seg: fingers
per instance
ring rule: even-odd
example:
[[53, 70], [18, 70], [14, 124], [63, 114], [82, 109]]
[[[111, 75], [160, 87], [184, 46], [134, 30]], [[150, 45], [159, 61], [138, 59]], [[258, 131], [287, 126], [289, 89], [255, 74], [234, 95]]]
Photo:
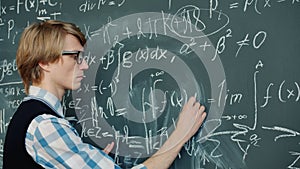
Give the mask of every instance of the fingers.
[[183, 109], [187, 110], [192, 109], [190, 112], [198, 114], [198, 113], [202, 114], [205, 110], [205, 106], [202, 105], [198, 102], [197, 102], [195, 97], [193, 95], [192, 98], [191, 96], [186, 104], [185, 104]]
[[194, 125], [191, 125], [196, 127], [199, 126], [199, 128], [206, 116], [205, 107], [205, 106], [200, 104], [200, 102], [198, 102], [194, 96], [193, 96], [189, 98], [188, 102], [184, 105], [182, 113], [183, 113], [182, 116], [185, 116], [185, 120], [190, 122], [193, 121], [194, 121]]
[[112, 142], [106, 146], [103, 151], [107, 154], [109, 154], [113, 148], [114, 146], [114, 142]]
[[197, 118], [196, 116], [197, 120], [195, 121], [199, 124], [199, 128], [200, 127], [204, 120], [207, 114], [208, 113], [204, 112], [204, 107], [203, 109], [201, 108], [200, 108], [198, 113], [197, 114]]
[[202, 116], [205, 112], [206, 115], [205, 110], [205, 106], [204, 105], [200, 105], [199, 103], [199, 108], [197, 108], [197, 115], [201, 114], [200, 115]]
[[205, 107], [198, 102], [195, 97], [190, 97], [186, 104], [183, 107], [183, 109], [179, 116], [179, 117], [177, 124], [176, 131], [175, 133], [179, 136], [177, 137], [181, 137], [180, 142], [184, 143], [190, 139], [199, 129], [203, 122], [206, 116]]
[[190, 113], [194, 114], [194, 116], [195, 120], [192, 128], [194, 131], [195, 132], [199, 129], [205, 118], [207, 114], [206, 114], [205, 110], [205, 106], [200, 104], [200, 103], [196, 101], [195, 97], [190, 97], [189, 102], [191, 103], [188, 103], [188, 104], [193, 107], [191, 107]]
[[206, 116], [205, 107], [204, 105], [201, 105], [198, 101], [195, 105], [196, 111], [195, 111], [198, 122], [200, 119], [201, 124], [202, 123]]
[[197, 99], [193, 96], [191, 97], [190, 97], [187, 103], [187, 106], [190, 107], [194, 105], [196, 100]]

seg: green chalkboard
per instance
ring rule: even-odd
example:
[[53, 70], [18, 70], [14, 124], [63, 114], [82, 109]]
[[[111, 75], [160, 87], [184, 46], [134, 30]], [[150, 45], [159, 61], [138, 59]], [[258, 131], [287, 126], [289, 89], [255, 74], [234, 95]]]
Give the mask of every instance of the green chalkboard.
[[67, 91], [62, 103], [66, 117], [72, 122], [84, 140], [102, 149], [108, 143], [113, 141], [117, 144], [110, 155], [123, 168], [129, 168], [142, 162], [156, 152], [174, 129], [178, 114], [189, 96], [195, 95], [200, 102], [205, 105], [208, 112], [205, 122], [199, 131], [183, 148], [170, 168], [212, 169], [221, 168], [232, 169], [247, 168], [251, 169], [264, 168], [300, 168], [300, 116], [299, 112], [300, 92], [300, 56], [300, 2], [296, 0], [261, 1], [255, 0], [233, 1], [207, 0], [200, 1], [192, 0], [183, 1], [177, 0], [160, 1], [129, 0], [81, 0], [61, 2], [57, 0], [33, 1], [11, 0], [13, 1], [0, 1], [0, 138], [1, 155], [7, 127], [11, 117], [25, 95], [22, 83], [17, 71], [15, 57], [18, 41], [24, 28], [31, 23], [46, 19], [56, 19], [74, 23], [80, 27], [88, 40], [85, 52], [85, 58], [90, 66], [80, 89], [73, 91]]

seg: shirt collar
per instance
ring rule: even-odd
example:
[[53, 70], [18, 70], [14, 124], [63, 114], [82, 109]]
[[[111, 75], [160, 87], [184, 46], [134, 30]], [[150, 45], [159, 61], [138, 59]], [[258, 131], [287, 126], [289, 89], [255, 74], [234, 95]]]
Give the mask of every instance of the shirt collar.
[[36, 99], [41, 101], [48, 105], [48, 106], [56, 112], [59, 116], [64, 117], [63, 112], [62, 106], [61, 103], [57, 97], [51, 93], [46, 90], [43, 89], [36, 86], [30, 86], [29, 89], [29, 93], [28, 97], [25, 98], [25, 100], [32, 99]]

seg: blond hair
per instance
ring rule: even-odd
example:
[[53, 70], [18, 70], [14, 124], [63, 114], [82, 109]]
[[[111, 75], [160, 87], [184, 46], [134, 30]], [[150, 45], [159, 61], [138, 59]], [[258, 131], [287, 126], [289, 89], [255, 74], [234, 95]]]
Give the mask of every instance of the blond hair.
[[40, 23], [34, 23], [27, 27], [22, 34], [20, 39], [18, 48], [16, 56], [16, 60], [19, 73], [22, 79], [24, 85], [25, 91], [28, 94], [30, 84], [35, 83], [39, 84], [42, 79], [42, 72], [39, 66], [39, 62], [46, 63], [52, 63], [58, 60], [61, 55], [66, 35], [70, 34], [74, 36], [78, 39], [82, 46], [84, 46], [86, 42], [85, 36], [78, 27], [74, 24], [60, 21], [52, 20], [48, 20]]

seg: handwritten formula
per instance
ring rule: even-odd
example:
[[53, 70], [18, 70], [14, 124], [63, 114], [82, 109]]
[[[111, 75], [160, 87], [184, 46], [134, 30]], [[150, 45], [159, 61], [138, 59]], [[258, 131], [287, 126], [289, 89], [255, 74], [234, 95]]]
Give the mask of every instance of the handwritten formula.
[[71, 2], [63, 2], [56, 0], [20, 0], [8, 1], [0, 0], [0, 144], [0, 157], [3, 153], [3, 144], [10, 119], [25, 95], [24, 89], [17, 70], [15, 56], [20, 35], [26, 26], [33, 22], [48, 19], [57, 19], [76, 23], [86, 35], [87, 41], [84, 57], [90, 67], [80, 88], [75, 91], [67, 91], [62, 103], [66, 117], [77, 129], [83, 140], [101, 148], [111, 141], [116, 143], [112, 156], [116, 163], [125, 168], [129, 168], [143, 161], [157, 151], [175, 128], [179, 112], [189, 96], [194, 95], [207, 108], [208, 116], [200, 131], [186, 143], [171, 167], [175, 169], [188, 168], [197, 169], [224, 168], [228, 169], [243, 168], [279, 168], [300, 169], [300, 129], [299, 116], [300, 87], [299, 28], [300, 0], [238, 0], [224, 1], [216, 0], [194, 1], [169, 0], [164, 2], [158, 0], [150, 1], [107, 0], [83, 0]]

